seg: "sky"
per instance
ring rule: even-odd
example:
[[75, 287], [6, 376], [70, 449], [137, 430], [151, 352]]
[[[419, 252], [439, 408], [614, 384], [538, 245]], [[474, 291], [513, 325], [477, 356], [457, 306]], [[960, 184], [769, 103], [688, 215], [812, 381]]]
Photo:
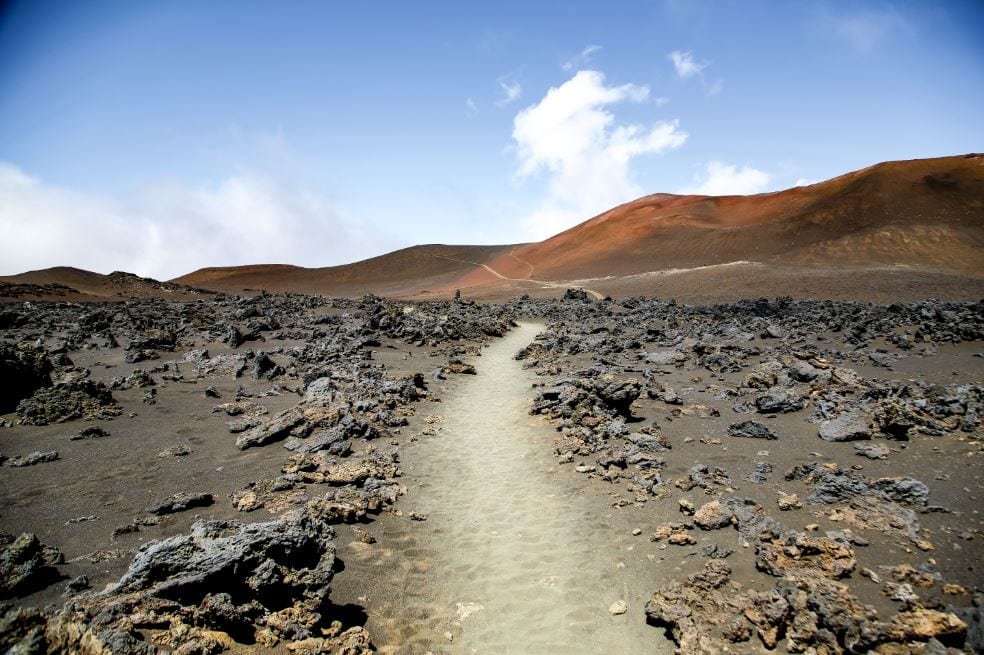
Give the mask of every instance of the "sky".
[[984, 149], [984, 2], [788, 2], [672, 0], [632, 2], [422, 2], [88, 1], [0, 1], [0, 275], [64, 264], [104, 273], [120, 269], [165, 280], [205, 266], [275, 263], [328, 267], [423, 243], [517, 243], [543, 239], [619, 204], [650, 193], [757, 194], [812, 183], [882, 161], [960, 154]]

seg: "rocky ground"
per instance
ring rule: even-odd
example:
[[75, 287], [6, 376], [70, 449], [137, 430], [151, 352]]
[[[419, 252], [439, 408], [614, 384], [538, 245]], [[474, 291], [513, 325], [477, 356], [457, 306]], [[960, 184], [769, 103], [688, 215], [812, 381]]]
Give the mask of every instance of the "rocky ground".
[[779, 299], [700, 307], [643, 299], [593, 301], [576, 290], [561, 300], [520, 300], [497, 305], [332, 300], [295, 294], [176, 302], [152, 299], [120, 303], [18, 303], [0, 309], [0, 647], [18, 652], [371, 652], [363, 607], [336, 601], [331, 584], [347, 575], [336, 550], [337, 539], [375, 542], [374, 516], [414, 524], [401, 510], [401, 445], [433, 430], [441, 395], [453, 394], [456, 376], [482, 372], [481, 345], [504, 334], [519, 316], [546, 321], [545, 331], [516, 356], [543, 381], [533, 390], [529, 411], [552, 421], [558, 467], [625, 516], [612, 529], [638, 525], [636, 556], [668, 572], [645, 608], [655, 643], [668, 635], [681, 652], [927, 652], [982, 650], [981, 439], [984, 304], [935, 302], [888, 305]]
[[361, 625], [359, 608], [332, 604], [331, 581], [342, 568], [333, 543], [338, 530], [352, 531], [369, 542], [371, 516], [391, 509], [400, 492], [398, 436], [419, 403], [455, 376], [473, 370], [459, 359], [510, 328], [511, 309], [451, 302], [412, 307], [368, 297], [358, 302], [291, 295], [185, 302], [149, 300], [112, 304], [9, 304], [0, 314], [0, 396], [3, 415], [0, 430], [0, 650], [21, 653], [68, 652], [95, 653], [269, 651], [297, 653], [370, 653], [371, 639]]
[[642, 510], [647, 520], [645, 535], [680, 574], [655, 591], [645, 610], [650, 625], [665, 629], [681, 653], [739, 652], [778, 648], [791, 652], [945, 652], [948, 647], [977, 653], [983, 648], [980, 496], [982, 492], [982, 347], [984, 304], [928, 302], [877, 306], [848, 302], [747, 301], [725, 306], [690, 307], [654, 300], [631, 299], [593, 303], [582, 293], [572, 292], [564, 303], [540, 309], [549, 327], [518, 356], [543, 377], [531, 411], [550, 417], [557, 428], [556, 453], [560, 463], [613, 489], [614, 505]]

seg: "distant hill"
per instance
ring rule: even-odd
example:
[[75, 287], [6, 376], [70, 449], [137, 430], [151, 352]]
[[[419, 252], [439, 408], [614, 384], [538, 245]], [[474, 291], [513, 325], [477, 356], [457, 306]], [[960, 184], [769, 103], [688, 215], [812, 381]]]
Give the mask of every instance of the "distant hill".
[[493, 299], [525, 293], [556, 296], [569, 286], [587, 287], [593, 295], [665, 295], [696, 302], [766, 295], [870, 299], [882, 301], [928, 297], [984, 297], [984, 154], [882, 163], [817, 184], [772, 193], [744, 196], [650, 195], [614, 208], [539, 243], [493, 246], [419, 245], [351, 264], [320, 268], [267, 264], [201, 269], [164, 283], [119, 273], [106, 276], [70, 268], [53, 268], [0, 279], [0, 283], [60, 284], [99, 298], [144, 295], [194, 296], [199, 288], [225, 292], [294, 291], [353, 297], [369, 292], [384, 296], [423, 299], [449, 297], [458, 287], [471, 297]]
[[0, 278], [0, 301], [16, 301], [36, 299], [76, 301], [117, 300], [154, 297], [177, 299], [192, 299], [212, 295], [213, 292], [170, 282], [164, 282], [119, 271], [106, 275], [72, 267], [54, 267]]
[[445, 288], [480, 265], [491, 261], [511, 248], [511, 246], [468, 246], [422, 245], [399, 250], [377, 257], [345, 265], [321, 268], [307, 268], [285, 265], [258, 265], [212, 268], [205, 268], [171, 280], [176, 283], [225, 291], [260, 290], [277, 291], [296, 291], [341, 296], [359, 296], [368, 292], [390, 296], [411, 296]]

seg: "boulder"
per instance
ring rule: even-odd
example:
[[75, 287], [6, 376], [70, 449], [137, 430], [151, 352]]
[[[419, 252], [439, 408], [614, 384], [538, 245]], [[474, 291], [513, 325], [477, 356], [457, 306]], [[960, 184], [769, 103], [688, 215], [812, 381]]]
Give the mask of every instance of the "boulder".
[[728, 429], [729, 436], [735, 437], [774, 440], [778, 439], [778, 435], [770, 428], [762, 424], [755, 421], [745, 421], [739, 423], [731, 424]]
[[713, 530], [722, 528], [730, 525], [734, 513], [730, 508], [719, 501], [715, 500], [705, 504], [699, 508], [693, 516], [694, 523], [700, 528], [704, 530]]
[[863, 411], [853, 410], [844, 413], [833, 419], [822, 422], [818, 430], [820, 438], [826, 441], [835, 442], [866, 440], [871, 438], [870, 418]]
[[0, 598], [26, 594], [46, 586], [57, 578], [57, 572], [51, 567], [64, 562], [64, 558], [58, 550], [43, 543], [32, 533], [23, 533], [17, 537], [0, 530]]
[[799, 411], [805, 407], [806, 403], [804, 398], [790, 391], [782, 389], [778, 387], [772, 387], [766, 391], [757, 395], [755, 402], [758, 412], [771, 414], [774, 413], [785, 413]]
[[147, 513], [158, 515], [162, 515], [185, 511], [194, 507], [204, 507], [212, 505], [215, 501], [211, 493], [193, 493], [179, 492], [160, 502], [146, 508]]
[[38, 389], [51, 386], [52, 382], [50, 376], [53, 366], [44, 347], [26, 343], [13, 345], [4, 343], [0, 345], [0, 414], [9, 413], [15, 409], [19, 401], [29, 397]]

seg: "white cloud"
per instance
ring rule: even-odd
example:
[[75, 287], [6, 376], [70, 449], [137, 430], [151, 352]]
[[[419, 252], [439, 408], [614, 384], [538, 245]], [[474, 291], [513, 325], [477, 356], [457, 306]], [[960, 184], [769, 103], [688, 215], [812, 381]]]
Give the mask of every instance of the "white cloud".
[[503, 107], [513, 102], [519, 98], [522, 92], [521, 84], [517, 81], [511, 80], [507, 77], [499, 78], [498, 83], [503, 93], [502, 97], [495, 103], [498, 107]]
[[518, 162], [517, 176], [523, 179], [545, 171], [549, 176], [547, 195], [534, 212], [523, 220], [521, 226], [527, 237], [539, 239], [555, 234], [614, 206], [640, 196], [642, 192], [630, 179], [630, 162], [637, 155], [661, 152], [681, 146], [688, 136], [679, 129], [677, 121], [657, 122], [650, 126], [616, 125], [614, 116], [606, 107], [624, 102], [646, 102], [649, 98], [649, 88], [632, 84], [606, 87], [604, 74], [594, 71], [580, 71], [564, 84], [550, 89], [538, 103], [520, 111], [515, 117], [513, 134]]
[[590, 45], [586, 47], [579, 53], [563, 64], [562, 68], [566, 71], [572, 71], [576, 68], [584, 65], [588, 63], [596, 53], [602, 49], [602, 46], [598, 45]]
[[465, 102], [466, 109], [469, 116], [474, 116], [478, 114], [479, 110], [473, 98], [468, 97]]
[[717, 161], [712, 161], [706, 165], [704, 172], [695, 176], [694, 185], [681, 188], [677, 193], [687, 195], [745, 195], [759, 193], [765, 191], [772, 179], [771, 175], [763, 171], [747, 166], [742, 168]]
[[669, 53], [668, 57], [673, 63], [677, 73], [682, 78], [687, 78], [700, 75], [708, 65], [707, 63], [698, 63], [693, 57], [692, 52], [674, 51]]
[[103, 197], [49, 185], [8, 163], [0, 162], [0, 255], [5, 275], [63, 264], [105, 273], [121, 269], [165, 280], [205, 266], [263, 263], [285, 263], [322, 266], [374, 255], [395, 244], [382, 241], [371, 225], [357, 223], [322, 196], [264, 176], [243, 174], [230, 177], [215, 186], [195, 188], [175, 184], [146, 189], [128, 201]]
[[804, 178], [798, 178], [795, 183], [793, 187], [799, 187], [812, 185], [814, 182], [811, 180]]
[[835, 26], [835, 32], [837, 36], [847, 41], [856, 50], [863, 53], [871, 51], [895, 31], [908, 29], [908, 23], [892, 8], [868, 10], [837, 20]]
[[683, 79], [694, 77], [698, 77], [707, 96], [714, 96], [719, 94], [723, 89], [723, 78], [719, 78], [713, 81], [709, 81], [705, 76], [704, 71], [710, 64], [710, 62], [699, 62], [694, 59], [693, 54], [689, 51], [673, 51], [666, 56], [671, 60], [678, 76]]

